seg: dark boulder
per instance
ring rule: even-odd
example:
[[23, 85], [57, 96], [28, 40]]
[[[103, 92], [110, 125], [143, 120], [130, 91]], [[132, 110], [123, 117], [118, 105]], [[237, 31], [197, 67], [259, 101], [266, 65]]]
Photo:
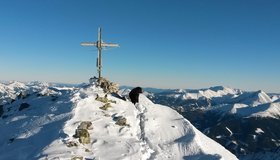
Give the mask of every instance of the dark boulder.
[[0, 116], [1, 118], [4, 113], [4, 108], [3, 107], [5, 106], [1, 105], [0, 106]]
[[19, 108], [19, 112], [20, 111], [24, 109], [29, 108], [31, 106], [27, 103], [22, 103]]

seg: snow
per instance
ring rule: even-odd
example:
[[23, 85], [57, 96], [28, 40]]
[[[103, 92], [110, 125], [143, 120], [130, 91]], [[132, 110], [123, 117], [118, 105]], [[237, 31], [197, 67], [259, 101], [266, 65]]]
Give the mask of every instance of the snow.
[[[144, 96], [140, 96], [140, 106], [144, 108], [145, 126], [144, 131], [147, 143], [151, 149], [155, 151], [155, 157], [158, 159], [182, 159], [203, 158], [209, 156], [208, 158], [214, 158], [217, 153], [217, 152], [221, 151], [224, 156], [223, 159], [231, 159], [233, 158], [230, 152], [226, 151], [223, 147], [219, 145], [204, 135], [193, 126], [190, 122], [185, 119], [179, 114], [168, 107], [154, 104]], [[160, 114], [158, 113], [160, 109]]]
[[249, 106], [245, 104], [237, 104], [239, 103], [233, 104], [219, 105], [208, 109], [210, 112], [210, 110], [215, 111], [231, 114], [235, 114], [242, 117], [266, 117], [275, 118], [277, 119], [280, 115], [280, 103], [278, 102], [271, 102], [273, 103], [268, 103], [262, 104], [255, 106]]
[[[15, 160], [20, 159], [35, 159], [48, 144], [59, 137], [63, 135], [60, 131], [60, 128], [63, 124], [69, 117], [69, 113], [71, 106], [69, 99], [67, 99], [71, 96], [67, 94], [61, 97], [55, 102], [51, 100], [51, 97], [37, 97], [36, 95], [32, 95], [24, 99], [18, 100], [11, 104], [6, 104], [5, 107], [12, 109], [3, 113], [9, 117], [0, 120], [0, 127], [1, 133], [0, 144], [1, 142], [0, 151], [0, 159], [11, 159]], [[18, 106], [23, 102], [30, 104], [30, 107], [21, 111], [18, 111]]]
[[201, 98], [211, 99], [214, 98], [221, 98], [224, 96], [233, 96], [241, 94], [242, 92], [241, 90], [229, 88], [229, 87], [218, 86], [216, 87], [212, 87], [207, 89], [191, 90], [182, 89], [176, 90], [163, 90], [160, 92], [152, 92], [156, 94], [159, 93], [163, 94], [168, 97], [181, 98], [186, 100], [190, 99], [194, 99], [197, 100]]
[[223, 138], [221, 137], [223, 136], [219, 135], [215, 137], [218, 139]]
[[270, 94], [270, 97], [273, 102], [278, 101], [279, 103], [280, 99], [280, 94]]
[[233, 134], [233, 133], [227, 126], [226, 129], [230, 134], [231, 137]]
[[233, 98], [233, 102], [238, 103], [246, 104], [252, 106], [257, 106], [262, 104], [274, 102], [271, 99], [265, 92], [261, 91], [256, 91], [258, 92], [246, 92], [242, 94], [234, 99]]
[[278, 98], [279, 94], [268, 94], [261, 90], [253, 92], [245, 92], [240, 90], [227, 87], [220, 86], [212, 87], [206, 89], [192, 90], [168, 90], [158, 95], [154, 95], [151, 97], [158, 97], [156, 96], [162, 97], [175, 98], [174, 102], [178, 99], [183, 100], [191, 100], [191, 99], [199, 101], [201, 100], [204, 104], [207, 99], [207, 103], [199, 107], [205, 107], [206, 110], [212, 110], [225, 113], [237, 115], [243, 117], [265, 117], [278, 118], [280, 115], [280, 109], [279, 104], [280, 102]]
[[[112, 160], [117, 159], [173, 159], [222, 159], [229, 160], [237, 158], [223, 147], [197, 130], [191, 123], [169, 107], [152, 103], [145, 95], [141, 94], [139, 98], [139, 103], [134, 106], [131, 102], [122, 100], [108, 95], [108, 99], [117, 103], [111, 103], [112, 107], [107, 110], [103, 110], [99, 108], [105, 104], [96, 100], [97, 95], [101, 97], [105, 96], [101, 88], [93, 86], [78, 88], [61, 88], [51, 87], [46, 84], [41, 85], [35, 84], [27, 86], [15, 83], [10, 89], [14, 90], [13, 87], [24, 89], [37, 88], [35, 93], [24, 99], [20, 99], [11, 104], [5, 105], [5, 114], [9, 117], [0, 120], [0, 130], [3, 131], [0, 138], [0, 159], [12, 159], [14, 160], [27, 159], [31, 160], [36, 159], [70, 159], [76, 156], [81, 156], [88, 159]], [[91, 121], [93, 129], [89, 131], [91, 139], [90, 144], [81, 144], [73, 136], [77, 127], [83, 121]], [[116, 125], [115, 117], [124, 116], [127, 120], [127, 126], [122, 126]], [[30, 104], [30, 107], [18, 112], [18, 107], [22, 102]], [[75, 142], [79, 146], [67, 147], [68, 142]], [[37, 96], [36, 92], [47, 93], [42, 96]], [[6, 110], [8, 108], [12, 108], [10, 111]], [[53, 99], [54, 96], [58, 98]]]
[[261, 134], [265, 132], [260, 128], [258, 128], [254, 131], [259, 134]]
[[265, 104], [257, 106], [256, 110], [254, 111], [257, 113], [252, 114], [252, 116], [259, 117], [269, 117], [277, 119], [280, 117], [280, 102], [277, 102], [273, 103]]

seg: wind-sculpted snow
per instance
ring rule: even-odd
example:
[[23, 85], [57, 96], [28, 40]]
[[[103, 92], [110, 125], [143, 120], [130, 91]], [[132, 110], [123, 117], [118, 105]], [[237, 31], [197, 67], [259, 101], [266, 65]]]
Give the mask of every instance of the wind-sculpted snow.
[[145, 139], [150, 146], [151, 149], [155, 152], [153, 156], [157, 159], [236, 159], [230, 152], [226, 151], [223, 147], [219, 145], [214, 141], [210, 139], [204, 135], [193, 126], [189, 121], [185, 119], [176, 112], [166, 106], [154, 104], [148, 99], [142, 95], [140, 97], [140, 103], [139, 107], [143, 108], [145, 123], [144, 121], [146, 127], [144, 127]]
[[[266, 151], [270, 155], [275, 154], [270, 157], [279, 157], [279, 152], [275, 153], [273, 151], [279, 148], [280, 140], [280, 136], [279, 132], [280, 126], [280, 115], [279, 94], [268, 94], [263, 91], [246, 92], [241, 90], [218, 86], [206, 89], [190, 90], [179, 89], [181, 90], [167, 90], [160, 93], [151, 93], [147, 95], [153, 100], [153, 102], [169, 106], [176, 110], [186, 118], [201, 131], [224, 146], [241, 159], [254, 156], [265, 155]], [[256, 134], [255, 131], [258, 128], [266, 132], [260, 134]]]
[[[69, 88], [48, 86], [47, 84], [33, 84], [17, 85], [20, 90], [16, 91], [24, 92], [31, 89], [28, 96], [17, 96], [14, 102], [4, 103], [4, 113], [0, 120], [0, 128], [1, 132], [0, 143], [0, 159], [6, 159], [19, 160], [26, 159], [31, 160], [44, 159], [73, 159], [75, 158], [108, 160], [121, 159], [198, 159], [224, 159], [229, 160], [237, 158], [223, 147], [200, 132], [188, 121], [175, 111], [168, 107], [155, 104], [149, 100], [146, 96], [140, 95], [139, 104], [134, 105], [129, 101], [125, 101], [109, 95], [106, 97], [102, 89], [94, 86], [84, 86], [80, 88]], [[77, 134], [77, 129], [82, 122], [88, 122], [92, 125], [88, 130], [90, 141], [88, 144], [82, 144], [80, 140], [73, 135]], [[121, 116], [126, 120], [124, 124], [120, 124], [115, 121]], [[28, 105], [20, 111], [19, 108], [23, 103]], [[109, 108], [103, 108], [105, 104]]]

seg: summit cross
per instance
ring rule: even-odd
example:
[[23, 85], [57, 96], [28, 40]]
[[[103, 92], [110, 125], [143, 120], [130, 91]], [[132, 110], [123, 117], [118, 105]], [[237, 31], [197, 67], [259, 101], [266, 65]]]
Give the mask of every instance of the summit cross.
[[99, 26], [98, 31], [98, 40], [95, 42], [83, 42], [82, 41], [81, 46], [95, 46], [98, 50], [98, 55], [96, 64], [98, 73], [98, 77], [100, 81], [101, 76], [102, 66], [102, 49], [108, 47], [119, 47], [119, 44], [111, 43], [106, 43], [102, 41], [102, 38], [101, 29]]

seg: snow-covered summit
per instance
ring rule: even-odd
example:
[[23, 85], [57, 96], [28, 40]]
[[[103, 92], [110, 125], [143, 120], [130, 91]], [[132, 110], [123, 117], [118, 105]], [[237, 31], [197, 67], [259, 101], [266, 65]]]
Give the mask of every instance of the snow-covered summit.
[[242, 94], [234, 99], [233, 100], [236, 104], [237, 102], [239, 103], [248, 104], [246, 105], [256, 106], [261, 104], [270, 103], [272, 102], [271, 98], [263, 91], [259, 90], [260, 91], [252, 92], [246, 92]]
[[[105, 95], [100, 88], [93, 86], [81, 88], [63, 88], [49, 87], [46, 85], [38, 85], [37, 91], [24, 98], [20, 98], [11, 103], [4, 104], [3, 109], [2, 119], [0, 119], [0, 130], [4, 131], [0, 138], [0, 159], [68, 159], [75, 158], [108, 160], [119, 159], [227, 159], [225, 160], [237, 159], [233, 154], [217, 143], [204, 135], [194, 127], [191, 123], [169, 107], [155, 104], [149, 100], [146, 96], [140, 95], [140, 103], [135, 106], [130, 102], [109, 95], [105, 99]], [[90, 139], [89, 144], [82, 144], [78, 139], [73, 137], [77, 131], [82, 122], [89, 122], [92, 126], [88, 131]], [[48, 88], [50, 94], [37, 94], [42, 92]], [[117, 123], [120, 118], [126, 119], [123, 123]]]
[[221, 95], [229, 95], [227, 94], [235, 95], [240, 94], [243, 92], [239, 89], [236, 89], [228, 87], [222, 86], [217, 86], [213, 87], [210, 87], [209, 89], [216, 92]]

